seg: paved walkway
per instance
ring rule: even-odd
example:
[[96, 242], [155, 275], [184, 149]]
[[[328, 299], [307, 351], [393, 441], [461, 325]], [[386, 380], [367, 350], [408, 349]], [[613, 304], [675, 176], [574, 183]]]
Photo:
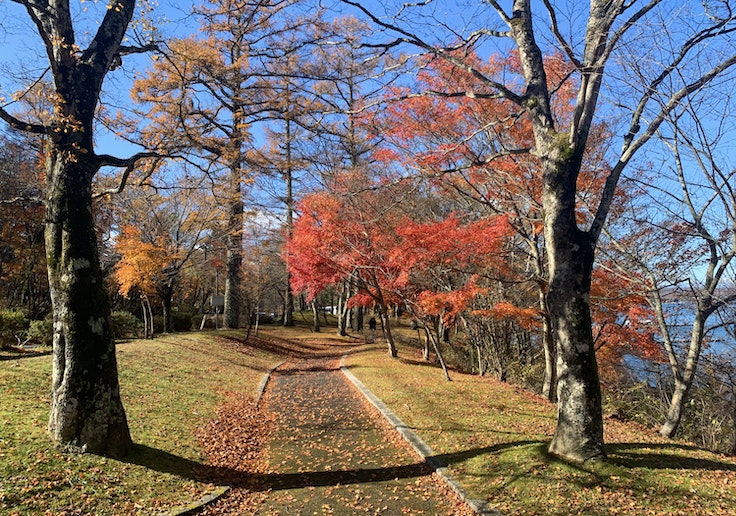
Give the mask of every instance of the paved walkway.
[[333, 358], [296, 359], [281, 366], [272, 375], [262, 403], [276, 417], [269, 447], [269, 470], [266, 476], [271, 491], [258, 514], [277, 515], [330, 514], [414, 514], [449, 515], [472, 514], [433, 472], [396, 433], [379, 414], [348, 381], [339, 369], [339, 359]]

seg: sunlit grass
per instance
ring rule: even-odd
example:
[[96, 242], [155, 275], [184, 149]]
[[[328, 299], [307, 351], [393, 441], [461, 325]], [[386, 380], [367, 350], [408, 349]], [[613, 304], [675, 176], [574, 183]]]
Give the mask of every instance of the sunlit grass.
[[196, 436], [197, 429], [214, 414], [215, 407], [224, 402], [227, 392], [254, 392], [264, 372], [281, 359], [266, 351], [242, 347], [237, 341], [224, 338], [241, 334], [222, 332], [174, 334], [149, 341], [138, 340], [117, 345], [121, 390], [135, 447], [133, 453], [123, 462], [56, 448], [46, 435], [49, 401], [51, 362], [50, 356], [0, 361], [0, 513], [7, 514], [137, 514], [158, 513], [164, 508], [178, 505], [199, 497], [213, 487], [192, 481], [193, 471], [203, 460]]
[[383, 400], [409, 426], [424, 439], [473, 498], [485, 500], [494, 508], [509, 514], [565, 515], [570, 514], [733, 514], [736, 510], [736, 461], [682, 443], [664, 440], [651, 430], [606, 419], [607, 461], [581, 465], [568, 464], [548, 455], [546, 449], [555, 427], [556, 407], [543, 399], [519, 388], [490, 379], [454, 373], [451, 382], [446, 382], [439, 368], [423, 363], [416, 350], [401, 347], [399, 360], [388, 358], [381, 347], [352, 355], [346, 361], [355, 375]]

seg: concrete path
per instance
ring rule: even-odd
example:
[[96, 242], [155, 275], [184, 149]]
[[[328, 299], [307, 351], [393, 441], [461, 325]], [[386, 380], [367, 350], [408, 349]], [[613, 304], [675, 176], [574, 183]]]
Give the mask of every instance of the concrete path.
[[272, 490], [258, 514], [277, 515], [332, 514], [403, 514], [460, 515], [472, 513], [390, 426], [350, 383], [339, 369], [339, 357], [291, 360], [274, 371], [261, 404], [276, 417], [269, 447], [268, 486]]

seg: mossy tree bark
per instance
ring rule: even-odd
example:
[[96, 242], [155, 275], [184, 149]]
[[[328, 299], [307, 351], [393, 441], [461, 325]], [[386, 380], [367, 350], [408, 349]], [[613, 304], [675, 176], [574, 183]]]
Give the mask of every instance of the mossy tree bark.
[[23, 120], [0, 107], [0, 117], [16, 129], [44, 135], [46, 143], [46, 174], [47, 178], [45, 242], [54, 321], [52, 395], [49, 429], [52, 438], [61, 443], [78, 446], [88, 452], [120, 457], [130, 450], [132, 443], [120, 394], [114, 343], [111, 331], [110, 306], [100, 267], [92, 206], [92, 181], [102, 166], [124, 167], [130, 171], [140, 158], [152, 157], [155, 153], [140, 153], [126, 160], [94, 153], [93, 122], [105, 76], [123, 53], [139, 52], [145, 49], [122, 48], [121, 43], [133, 15], [135, 0], [119, 0], [108, 9], [87, 49], [76, 46], [73, 20], [68, 0], [16, 1], [24, 7], [43, 41], [52, 74], [55, 97], [51, 120], [41, 123]]
[[97, 243], [91, 206], [91, 182], [95, 164], [80, 156], [76, 161], [69, 161], [63, 151], [51, 149], [47, 173], [48, 181], [46, 236], [48, 271], [54, 318], [52, 396], [49, 430], [53, 440], [79, 446], [92, 453], [121, 456], [129, 451], [132, 443], [119, 389], [115, 348], [110, 325], [110, 307], [99, 263]]
[[575, 220], [575, 183], [577, 176], [574, 165], [563, 161], [546, 166], [543, 196], [545, 211], [545, 236], [549, 260], [550, 282], [547, 297], [547, 307], [557, 354], [557, 383], [558, 417], [556, 430], [550, 446], [550, 452], [576, 462], [605, 457], [600, 384], [594, 346], [590, 308], [590, 291], [595, 245], [589, 234], [579, 229]]

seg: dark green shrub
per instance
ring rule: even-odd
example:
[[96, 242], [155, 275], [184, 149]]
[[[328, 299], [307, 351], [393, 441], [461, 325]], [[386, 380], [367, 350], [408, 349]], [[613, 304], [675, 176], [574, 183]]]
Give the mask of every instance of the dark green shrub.
[[154, 333], [155, 333], [159, 334], [164, 332], [164, 320], [163, 316], [159, 315], [155, 315], [153, 319], [153, 323]]
[[0, 310], [0, 347], [5, 347], [18, 344], [22, 340], [27, 329], [29, 322], [24, 311], [18, 310], [7, 310]]
[[129, 312], [125, 311], [114, 311], [112, 314], [112, 331], [114, 339], [120, 339], [124, 338], [137, 337], [141, 335], [143, 330], [143, 324], [138, 318]]
[[183, 312], [173, 311], [171, 319], [172, 321], [172, 331], [177, 332], [190, 331], [192, 327], [192, 314], [187, 312]]
[[41, 346], [46, 346], [51, 347], [53, 343], [53, 321], [50, 319], [45, 319], [43, 320], [37, 320], [31, 321], [28, 329], [27, 336], [30, 342], [32, 342]]

